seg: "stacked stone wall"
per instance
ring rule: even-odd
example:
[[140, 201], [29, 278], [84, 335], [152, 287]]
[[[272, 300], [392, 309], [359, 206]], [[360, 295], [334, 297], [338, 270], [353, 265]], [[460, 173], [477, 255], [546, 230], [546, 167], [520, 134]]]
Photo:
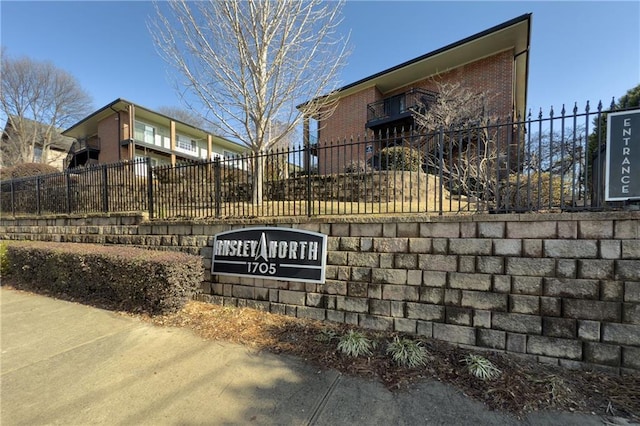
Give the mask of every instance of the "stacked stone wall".
[[328, 234], [326, 283], [319, 284], [207, 275], [197, 299], [219, 304], [250, 307], [287, 315], [347, 323], [378, 330], [388, 330], [416, 334], [483, 349], [510, 352], [541, 361], [572, 367], [592, 366], [617, 372], [640, 370], [640, 215], [636, 212], [602, 213], [498, 215], [474, 215], [437, 218], [417, 216], [386, 218], [330, 218], [197, 223], [148, 221], [138, 215], [0, 219], [0, 238], [109, 244], [124, 244], [189, 252], [203, 256], [203, 267], [208, 271], [211, 265], [213, 234], [227, 230], [267, 224], [308, 230]]

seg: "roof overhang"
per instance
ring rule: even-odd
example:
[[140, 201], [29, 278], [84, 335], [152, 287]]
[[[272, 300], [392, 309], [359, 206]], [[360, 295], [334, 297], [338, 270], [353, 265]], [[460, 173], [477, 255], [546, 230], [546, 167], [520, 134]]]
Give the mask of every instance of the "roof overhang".
[[[526, 104], [530, 39], [531, 13], [513, 19], [474, 35], [383, 71], [342, 87], [330, 95], [330, 99], [344, 97], [371, 87], [376, 87], [381, 93], [385, 94], [427, 78], [434, 77], [469, 63], [509, 50], [514, 51], [515, 71], [515, 89], [514, 100], [516, 111], [524, 111]], [[306, 103], [297, 107], [303, 110]]]

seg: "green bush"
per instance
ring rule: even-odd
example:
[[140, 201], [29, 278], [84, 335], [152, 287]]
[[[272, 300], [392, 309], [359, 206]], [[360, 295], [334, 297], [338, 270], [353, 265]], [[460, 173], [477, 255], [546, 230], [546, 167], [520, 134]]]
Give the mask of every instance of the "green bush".
[[114, 309], [136, 312], [146, 312], [150, 314], [162, 314], [178, 311], [199, 287], [203, 277], [202, 261], [200, 257], [172, 251], [154, 251], [130, 247], [64, 243], [22, 242], [9, 242], [8, 247], [9, 267], [18, 284], [37, 291], [39, 290], [55, 294], [68, 296], [91, 303], [98, 302]]
[[416, 172], [421, 170], [423, 162], [421, 151], [407, 147], [395, 146], [382, 149], [380, 152], [380, 166], [382, 170], [412, 171]]
[[8, 253], [7, 244], [4, 242], [0, 242], [0, 277], [4, 277], [5, 276], [10, 272], [9, 265]]

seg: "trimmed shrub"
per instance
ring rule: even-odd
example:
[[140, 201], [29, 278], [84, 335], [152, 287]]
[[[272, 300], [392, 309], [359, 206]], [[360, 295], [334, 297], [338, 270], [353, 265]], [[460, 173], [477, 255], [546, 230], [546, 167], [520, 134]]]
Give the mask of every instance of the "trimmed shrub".
[[203, 278], [203, 265], [200, 257], [172, 251], [155, 251], [129, 247], [66, 243], [20, 242], [11, 241], [8, 245], [7, 255], [10, 273], [17, 281], [16, 285], [24, 285], [28, 288], [82, 300], [90, 303], [97, 302], [113, 309], [154, 314], [163, 314], [177, 311], [189, 300], [198, 289]]
[[8, 167], [0, 170], [0, 180], [4, 180], [35, 176], [43, 175], [47, 174], [60, 173], [60, 170], [53, 166], [41, 163], [23, 163]]
[[380, 156], [380, 164], [381, 170], [415, 171], [420, 171], [423, 163], [421, 151], [408, 147], [396, 146], [381, 149], [379, 156]]

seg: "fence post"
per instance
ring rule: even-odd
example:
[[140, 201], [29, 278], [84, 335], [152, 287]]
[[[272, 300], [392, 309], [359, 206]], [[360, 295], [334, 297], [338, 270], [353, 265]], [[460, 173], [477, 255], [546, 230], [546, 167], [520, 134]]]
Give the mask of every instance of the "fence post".
[[149, 218], [152, 219], [154, 218], [154, 210], [153, 187], [153, 171], [151, 163], [151, 157], [145, 157], [145, 161], [147, 173], [147, 188], [148, 202]]
[[220, 219], [221, 213], [221, 174], [220, 161], [218, 157], [216, 157], [213, 162], [214, 172], [214, 201], [215, 217]]
[[40, 190], [40, 177], [36, 177], [36, 201], [37, 215], [40, 216], [41, 214], [41, 209]]
[[102, 167], [103, 187], [103, 210], [105, 213], [109, 212], [108, 187], [108, 173], [107, 166], [105, 163]]
[[11, 199], [11, 203], [12, 215], [15, 216], [15, 193], [14, 182], [13, 178], [10, 182]]
[[439, 210], [438, 214], [443, 216], [443, 187], [444, 183], [443, 179], [444, 145], [444, 128], [440, 126], [440, 130], [438, 135], [439, 141], [438, 139], [439, 154], [438, 152], [439, 159], [439, 163], [438, 172], [439, 176], [438, 201]]
[[[311, 187], [312, 189], [311, 180], [311, 148], [308, 142], [304, 147], [305, 151], [305, 157], [306, 157], [305, 161], [307, 165], [307, 183], [306, 181], [307, 189], [307, 216], [310, 217], [312, 216], [312, 200]], [[319, 152], [318, 155], [319, 157]]]
[[69, 171], [65, 171], [66, 194], [67, 206], [67, 214], [71, 214], [72, 207], [72, 203], [71, 196], [72, 196], [71, 189], [70, 175]]

